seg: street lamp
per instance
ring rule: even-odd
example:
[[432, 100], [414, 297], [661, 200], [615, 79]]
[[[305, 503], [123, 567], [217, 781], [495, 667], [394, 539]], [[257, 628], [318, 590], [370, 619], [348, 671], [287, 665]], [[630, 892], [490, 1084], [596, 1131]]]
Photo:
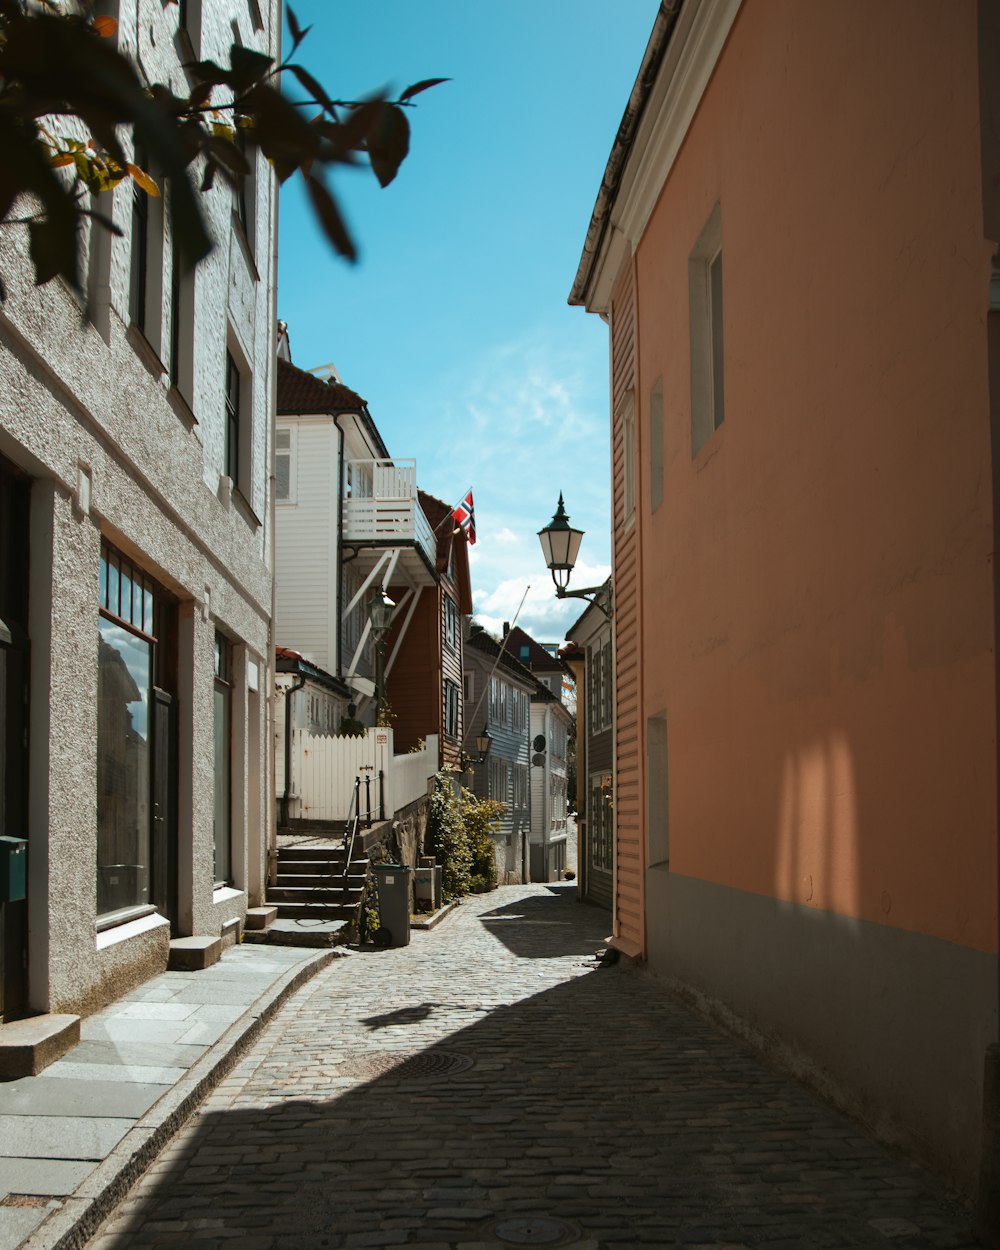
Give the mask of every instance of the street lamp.
[[473, 757], [462, 752], [460, 761], [461, 771], [465, 772], [470, 765], [476, 765], [484, 763], [492, 744], [492, 736], [488, 731], [487, 725], [485, 723], [482, 730], [476, 737], [476, 747], [477, 755]]
[[373, 594], [369, 604], [369, 619], [375, 647], [376, 724], [382, 724], [385, 704], [384, 690], [385, 636], [391, 624], [395, 605], [385, 594], [384, 586], [380, 586]]
[[550, 569], [558, 598], [582, 598], [599, 607], [610, 620], [612, 614], [610, 587], [590, 587], [571, 591], [567, 589], [569, 579], [576, 562], [579, 549], [584, 532], [571, 526], [564, 505], [563, 496], [560, 491], [557, 509], [549, 525], [537, 532], [547, 567]]

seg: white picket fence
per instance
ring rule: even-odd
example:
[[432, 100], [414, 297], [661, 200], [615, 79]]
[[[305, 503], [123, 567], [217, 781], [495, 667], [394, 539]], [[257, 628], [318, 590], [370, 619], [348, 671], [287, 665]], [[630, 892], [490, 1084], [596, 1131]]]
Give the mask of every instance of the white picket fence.
[[[293, 819], [340, 821], [348, 817], [356, 779], [361, 776], [360, 805], [363, 815], [370, 799], [373, 818], [378, 818], [383, 801], [386, 819], [391, 819], [396, 812], [427, 792], [429, 778], [437, 771], [438, 741], [434, 734], [429, 737], [422, 751], [399, 756], [393, 754], [393, 732], [391, 728], [372, 728], [362, 736], [313, 735], [302, 729], [292, 730], [292, 794], [288, 815]], [[370, 788], [365, 785], [365, 777], [370, 777]]]

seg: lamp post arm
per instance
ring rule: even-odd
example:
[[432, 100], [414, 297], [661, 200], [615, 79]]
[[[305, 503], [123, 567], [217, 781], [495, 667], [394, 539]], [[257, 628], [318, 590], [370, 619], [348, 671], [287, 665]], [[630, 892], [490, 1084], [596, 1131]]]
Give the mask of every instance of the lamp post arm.
[[578, 598], [583, 599], [600, 608], [609, 621], [613, 618], [613, 611], [612, 588], [608, 586], [600, 586], [583, 588], [575, 590], [568, 590], [557, 582], [553, 573], [557, 599]]

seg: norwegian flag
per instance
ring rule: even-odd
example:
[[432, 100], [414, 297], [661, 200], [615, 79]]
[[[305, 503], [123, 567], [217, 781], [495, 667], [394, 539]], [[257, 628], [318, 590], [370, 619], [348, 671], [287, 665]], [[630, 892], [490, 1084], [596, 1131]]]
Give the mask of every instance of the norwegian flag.
[[460, 529], [465, 530], [469, 544], [473, 546], [476, 542], [476, 533], [473, 496], [471, 487], [462, 500], [454, 509], [453, 516]]

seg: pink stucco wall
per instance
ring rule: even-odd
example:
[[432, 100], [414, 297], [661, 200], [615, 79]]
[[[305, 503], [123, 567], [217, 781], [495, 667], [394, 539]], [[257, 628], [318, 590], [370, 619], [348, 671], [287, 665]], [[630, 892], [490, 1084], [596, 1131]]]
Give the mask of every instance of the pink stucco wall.
[[[645, 464], [640, 472], [645, 715], [666, 707], [669, 725], [671, 869], [675, 872], [944, 939], [981, 950], [996, 950], [997, 900], [991, 489], [985, 332], [991, 249], [982, 234], [975, 4], [885, 0], [832, 5], [770, 0], [744, 5], [637, 253], [640, 443], [648, 449], [649, 391], [663, 377], [666, 460], [664, 505], [650, 515]], [[721, 203], [724, 268], [726, 421], [691, 459], [687, 258], [716, 202]]]

